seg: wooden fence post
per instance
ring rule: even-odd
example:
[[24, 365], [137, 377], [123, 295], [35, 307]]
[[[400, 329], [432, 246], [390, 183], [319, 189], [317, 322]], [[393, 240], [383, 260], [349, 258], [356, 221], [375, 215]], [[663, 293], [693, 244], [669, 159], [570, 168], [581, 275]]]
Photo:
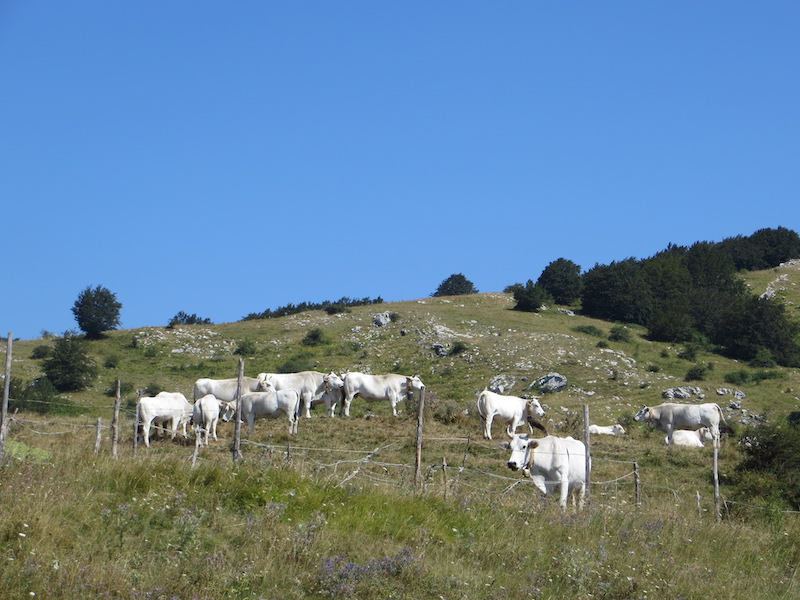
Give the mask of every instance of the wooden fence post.
[[634, 461], [633, 465], [634, 471], [635, 494], [636, 500], [636, 506], [640, 507], [642, 503], [641, 486], [641, 481], [638, 462]]
[[721, 521], [722, 516], [721, 509], [721, 499], [719, 483], [718, 461], [719, 449], [719, 436], [717, 436], [713, 451], [713, 473], [714, 491], [715, 509], [717, 521]]
[[96, 427], [96, 437], [94, 449], [94, 454], [98, 456], [102, 441], [102, 418], [98, 417]]
[[12, 350], [13, 334], [9, 331], [7, 339], [4, 386], [2, 400], [2, 407], [0, 411], [0, 461], [4, 460], [8, 421], [8, 406], [10, 390], [10, 380], [12, 360]]
[[418, 414], [418, 420], [416, 436], [415, 476], [415, 486], [418, 490], [422, 483], [421, 471], [422, 451], [423, 424], [424, 422], [424, 408], [425, 390], [424, 388], [419, 391]]
[[241, 448], [241, 400], [244, 375], [244, 359], [240, 357], [236, 396], [235, 398], [236, 406], [234, 428], [234, 436], [232, 450], [232, 456], [234, 463], [238, 462], [242, 457]]
[[447, 470], [447, 466], [446, 457], [442, 456], [442, 465], [443, 481], [444, 491], [443, 498], [445, 502], [447, 501], [448, 491]]
[[115, 383], [115, 398], [114, 413], [112, 423], [112, 454], [113, 458], [118, 459], [119, 428], [119, 416], [121, 404], [121, 383], [118, 378]]
[[589, 427], [590, 423], [589, 418], [589, 404], [583, 404], [584, 428], [584, 441], [586, 450], [585, 465], [585, 499], [588, 503], [591, 499], [591, 462], [590, 439]]

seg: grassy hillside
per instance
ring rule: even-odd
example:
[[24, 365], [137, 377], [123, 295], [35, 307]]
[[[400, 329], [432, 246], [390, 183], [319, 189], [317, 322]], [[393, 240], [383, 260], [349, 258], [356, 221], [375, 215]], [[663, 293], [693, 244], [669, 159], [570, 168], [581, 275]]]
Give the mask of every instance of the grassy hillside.
[[[629, 327], [630, 342], [608, 340], [612, 324], [549, 309], [537, 314], [514, 312], [511, 296], [496, 293], [359, 307], [340, 315], [311, 312], [279, 319], [215, 325], [116, 331], [89, 346], [102, 374], [91, 389], [68, 397], [87, 411], [82, 418], [20, 414], [10, 433], [12, 459], [0, 470], [0, 588], [10, 597], [215, 598], [697, 598], [792, 598], [800, 594], [796, 571], [800, 552], [798, 516], [731, 503], [722, 524], [713, 519], [711, 449], [667, 451], [662, 435], [630, 420], [640, 405], [660, 403], [663, 389], [685, 385], [700, 386], [734, 424], [760, 414], [775, 419], [800, 408], [798, 370], [779, 369], [784, 377], [746, 386], [726, 384], [724, 375], [747, 366], [705, 353], [690, 361], [680, 358], [683, 347], [649, 342], [639, 328]], [[427, 384], [423, 490], [413, 487], [415, 416], [408, 406], [394, 419], [387, 406], [353, 402], [351, 419], [326, 419], [319, 410], [290, 439], [285, 421], [260, 422], [243, 447], [245, 459], [233, 467], [230, 451], [230, 424], [220, 427], [221, 440], [202, 452], [192, 468], [193, 442], [161, 440], [132, 456], [130, 425], [135, 392], [129, 392], [119, 460], [111, 459], [107, 431], [100, 454], [93, 455], [96, 417], [110, 423], [112, 399], [106, 394], [117, 378], [133, 387], [181, 391], [188, 396], [197, 377], [235, 377], [238, 367], [237, 347], [252, 343], [256, 353], [246, 357], [246, 374], [286, 369], [418, 373]], [[595, 423], [625, 422], [627, 437], [593, 440], [592, 502], [584, 514], [562, 513], [508, 468], [496, 442], [505, 437], [495, 425], [495, 442], [485, 441], [473, 409], [476, 394], [497, 374], [514, 378], [512, 393], [523, 394], [532, 382], [552, 371], [568, 377], [567, 390], [543, 396], [549, 427], [559, 434], [579, 434], [581, 406], [588, 405]], [[746, 276], [756, 293], [778, 280], [789, 312], [797, 317], [799, 270], [795, 265]], [[13, 377], [29, 380], [39, 375], [39, 362], [28, 357], [46, 339], [14, 343]], [[739, 460], [735, 439], [728, 438], [719, 453], [723, 488]], [[746, 394], [741, 410], [729, 409], [731, 395], [717, 395], [716, 389], [737, 387]], [[712, 365], [704, 381], [684, 382], [687, 371], [695, 364]], [[643, 498], [637, 507], [632, 463], [640, 469]], [[385, 310], [394, 314], [389, 326], [376, 327], [373, 316]], [[454, 354], [439, 357], [435, 344]]]

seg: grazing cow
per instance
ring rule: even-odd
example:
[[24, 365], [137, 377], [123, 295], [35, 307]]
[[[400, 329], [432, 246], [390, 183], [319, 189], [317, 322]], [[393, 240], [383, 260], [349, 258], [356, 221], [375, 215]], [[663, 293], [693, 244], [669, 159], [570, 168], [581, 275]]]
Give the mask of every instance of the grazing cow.
[[610, 435], [622, 435], [627, 434], [622, 425], [616, 424], [609, 426], [601, 426], [593, 424], [589, 426], [589, 433], [595, 435], [599, 434]]
[[658, 429], [667, 434], [667, 442], [670, 446], [673, 432], [678, 429], [696, 430], [703, 426], [708, 427], [714, 439], [714, 446], [718, 446], [720, 435], [719, 423], [721, 422], [728, 427], [720, 408], [716, 403], [708, 403], [696, 405], [672, 403], [665, 403], [652, 407], [644, 407], [635, 414], [635, 420], [640, 422], [645, 421], [650, 422]]
[[[208, 394], [214, 395], [219, 401], [224, 402], [234, 401], [236, 394], [238, 383], [238, 378], [226, 379], [214, 379], [202, 378], [195, 381], [193, 393], [193, 398], [195, 401]], [[243, 383], [242, 394], [250, 392], [258, 391], [259, 382], [257, 378], [243, 377]]]
[[[256, 419], [264, 418], [273, 419], [278, 418], [283, 414], [287, 416], [289, 421], [289, 435], [296, 435], [298, 427], [298, 417], [300, 405], [300, 396], [296, 389], [277, 390], [268, 382], [262, 382], [262, 391], [246, 393], [241, 398], [241, 413], [242, 419], [247, 421], [250, 434], [254, 432], [254, 423]], [[226, 402], [222, 418], [226, 422], [234, 418], [236, 410], [236, 401]]]
[[412, 377], [396, 374], [372, 375], [356, 372], [344, 374], [343, 401], [340, 413], [350, 417], [350, 405], [353, 399], [357, 396], [367, 401], [389, 400], [393, 415], [397, 416], [397, 403], [403, 400], [413, 391], [422, 391], [426, 387], [416, 374]]
[[205, 431], [205, 445], [208, 446], [209, 442], [209, 434], [213, 435], [213, 440], [218, 441], [217, 432], [217, 428], [222, 405], [216, 397], [210, 393], [195, 401], [193, 412], [192, 420], [196, 429], [200, 433], [195, 433], [202, 439], [202, 432]]
[[311, 418], [310, 410], [312, 405], [324, 402], [326, 407], [327, 416], [334, 417], [335, 403], [331, 404], [336, 395], [325, 394], [326, 391], [333, 389], [341, 389], [344, 385], [343, 381], [339, 376], [332, 372], [326, 375], [316, 371], [304, 371], [296, 373], [277, 374], [273, 373], [262, 373], [258, 375], [258, 381], [269, 381], [276, 390], [291, 389], [297, 390], [304, 408], [305, 418]]
[[[672, 441], [672, 445], [690, 447], [704, 447], [705, 442], [714, 442], [714, 438], [708, 427], [704, 426], [697, 430], [686, 430], [680, 429], [673, 431]], [[665, 439], [665, 444], [670, 445], [670, 440], [668, 435]]]
[[501, 442], [500, 448], [510, 450], [511, 455], [506, 465], [513, 471], [521, 469], [533, 480], [535, 486], [546, 496], [552, 496], [557, 489], [559, 493], [559, 504], [562, 509], [566, 508], [567, 500], [570, 495], [577, 500], [578, 507], [582, 508], [584, 504], [586, 473], [586, 449], [583, 443], [570, 437], [565, 438], [552, 436], [536, 439], [529, 439], [527, 434], [515, 434], [510, 442]]
[[178, 392], [161, 392], [153, 397], [141, 397], [137, 404], [137, 421], [141, 427], [145, 446], [149, 447], [151, 425], [166, 425], [171, 433], [171, 437], [174, 441], [179, 426], [183, 426], [183, 434], [186, 438], [186, 425], [192, 416], [193, 407], [186, 399], [184, 395]]
[[[500, 423], [506, 424], [506, 433], [512, 439], [517, 428], [526, 422], [526, 417], [542, 417], [545, 413], [537, 398], [528, 400], [512, 396], [504, 396], [485, 389], [477, 395], [477, 409], [483, 424], [484, 439], [492, 439], [492, 421], [496, 417]], [[529, 421], [530, 432], [533, 433], [532, 423]]]

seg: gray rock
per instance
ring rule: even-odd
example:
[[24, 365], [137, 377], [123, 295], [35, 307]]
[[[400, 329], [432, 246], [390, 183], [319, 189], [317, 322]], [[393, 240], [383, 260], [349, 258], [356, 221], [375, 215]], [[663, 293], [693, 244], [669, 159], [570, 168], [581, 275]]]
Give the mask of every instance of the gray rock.
[[388, 325], [392, 320], [390, 312], [384, 312], [378, 314], [374, 316], [374, 321], [373, 321], [376, 326], [381, 327]]
[[562, 390], [567, 387], [567, 378], [558, 373], [550, 373], [538, 379], [536, 383], [543, 392], [554, 392]]
[[500, 394], [504, 394], [512, 389], [516, 382], [514, 378], [508, 375], [498, 375], [492, 379], [487, 387], [491, 391]]

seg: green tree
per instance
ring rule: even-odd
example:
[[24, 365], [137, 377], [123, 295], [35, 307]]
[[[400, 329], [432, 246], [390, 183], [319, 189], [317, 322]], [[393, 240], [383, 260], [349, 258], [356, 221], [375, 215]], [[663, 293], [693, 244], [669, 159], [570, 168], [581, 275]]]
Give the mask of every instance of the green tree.
[[538, 312], [544, 304], [554, 301], [552, 297], [544, 287], [534, 284], [532, 280], [528, 280], [524, 286], [521, 284], [516, 284], [508, 288], [512, 291], [514, 299], [517, 303], [513, 309], [526, 312]]
[[115, 329], [120, 323], [120, 312], [122, 305], [116, 300], [116, 295], [104, 287], [99, 285], [93, 289], [89, 286], [80, 293], [72, 309], [74, 315], [79, 327], [89, 339], [99, 339], [104, 331]]
[[459, 295], [474, 294], [478, 292], [473, 283], [467, 279], [464, 275], [460, 274], [453, 274], [442, 282], [437, 289], [431, 296], [435, 297]]
[[585, 314], [600, 319], [635, 323], [645, 325], [652, 314], [652, 298], [651, 291], [640, 264], [633, 257], [623, 261], [613, 262], [609, 265], [597, 265], [583, 275], [582, 309]]
[[547, 265], [537, 281], [537, 285], [542, 286], [553, 298], [554, 302], [567, 305], [572, 304], [580, 298], [582, 289], [582, 282], [580, 274], [581, 267], [575, 263], [565, 258], [560, 258]]
[[43, 361], [43, 370], [47, 378], [59, 392], [76, 391], [84, 390], [93, 383], [98, 371], [95, 363], [88, 355], [85, 341], [71, 333], [67, 332], [63, 337], [56, 339], [53, 349], [49, 357]]

